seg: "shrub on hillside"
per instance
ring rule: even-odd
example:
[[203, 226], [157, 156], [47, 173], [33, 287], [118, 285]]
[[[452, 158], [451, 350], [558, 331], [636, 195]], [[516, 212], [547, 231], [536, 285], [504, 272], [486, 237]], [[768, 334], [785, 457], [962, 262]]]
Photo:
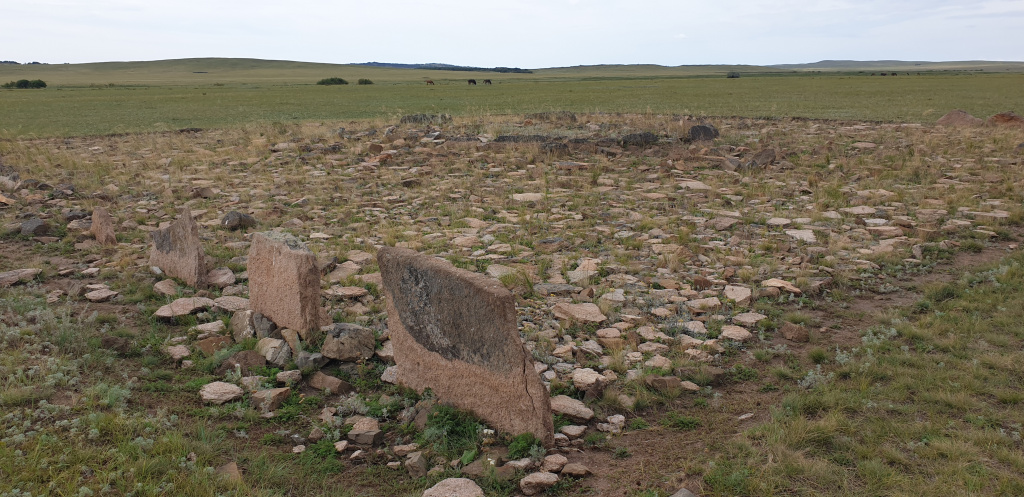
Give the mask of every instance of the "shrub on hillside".
[[331, 77], [333, 78], [328, 78], [322, 79], [315, 84], [319, 85], [346, 85], [349, 83], [344, 79], [336, 77]]
[[736, 72], [731, 72], [727, 73], [727, 78], [732, 79], [736, 78], [740, 78], [740, 73]]
[[34, 80], [20, 79], [22, 80], [13, 81], [0, 85], [0, 87], [7, 89], [27, 89], [46, 88], [46, 83], [41, 80]]
[[358, 80], [357, 84], [362, 85], [370, 85], [374, 83], [370, 80], [371, 79], [362, 78]]

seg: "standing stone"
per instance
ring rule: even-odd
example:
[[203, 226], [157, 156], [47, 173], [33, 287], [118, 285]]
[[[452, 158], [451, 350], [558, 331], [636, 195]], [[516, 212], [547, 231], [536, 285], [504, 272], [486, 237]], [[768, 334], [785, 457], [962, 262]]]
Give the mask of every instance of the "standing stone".
[[114, 229], [114, 223], [113, 219], [105, 208], [101, 207], [97, 207], [93, 209], [91, 231], [100, 245], [109, 246], [113, 246], [117, 244]]
[[276, 232], [265, 232], [254, 234], [248, 258], [249, 292], [251, 309], [267, 317], [280, 327], [289, 328], [302, 332], [315, 331], [328, 322], [326, 311], [320, 307], [320, 276], [315, 257], [299, 240], [288, 234]]
[[153, 244], [150, 257], [150, 265], [158, 267], [166, 274], [180, 279], [190, 286], [197, 287], [205, 284], [206, 271], [205, 257], [199, 236], [198, 226], [187, 207], [182, 208], [178, 219], [166, 228], [151, 232]]
[[471, 411], [497, 429], [512, 434], [532, 433], [550, 447], [553, 442], [553, 425], [549, 397], [520, 338], [517, 326], [514, 297], [500, 282], [483, 275], [456, 268], [446, 261], [407, 249], [384, 247], [377, 252], [386, 297], [389, 329], [398, 371], [398, 383], [421, 392], [430, 387], [440, 400]]

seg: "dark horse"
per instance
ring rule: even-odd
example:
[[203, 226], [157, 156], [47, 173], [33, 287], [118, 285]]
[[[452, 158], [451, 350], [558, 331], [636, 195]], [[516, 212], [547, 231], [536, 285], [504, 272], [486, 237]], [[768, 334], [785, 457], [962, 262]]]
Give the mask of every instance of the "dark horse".
[[468, 82], [469, 85], [477, 85], [477, 81], [474, 79], [469, 79]]
[[487, 85], [491, 85], [492, 83], [493, 82], [489, 79], [485, 79], [484, 81], [483, 79], [483, 84]]

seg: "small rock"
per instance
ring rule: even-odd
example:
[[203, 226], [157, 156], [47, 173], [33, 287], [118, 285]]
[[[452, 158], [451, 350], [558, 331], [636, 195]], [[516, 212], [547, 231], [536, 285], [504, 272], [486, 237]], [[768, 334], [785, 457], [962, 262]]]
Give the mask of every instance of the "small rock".
[[435, 485], [423, 492], [422, 497], [483, 497], [485, 492], [472, 480], [465, 478], [448, 478], [439, 482]]
[[559, 473], [568, 462], [567, 458], [563, 455], [559, 454], [552, 454], [544, 457], [540, 470], [544, 472]]
[[520, 488], [523, 493], [528, 496], [532, 496], [544, 491], [558, 483], [559, 479], [558, 475], [547, 472], [537, 472], [526, 476], [520, 482]]
[[200, 396], [204, 403], [209, 403], [219, 405], [241, 398], [243, 393], [242, 389], [236, 385], [229, 383], [217, 381], [219, 382], [213, 382], [203, 386], [200, 390]]
[[590, 470], [584, 465], [579, 463], [568, 463], [562, 468], [561, 473], [563, 475], [577, 478], [581, 478], [591, 474]]
[[599, 323], [604, 321], [608, 318], [601, 313], [600, 309], [596, 304], [590, 303], [575, 304], [563, 303], [557, 303], [552, 310], [555, 317], [559, 319], [589, 323]]
[[562, 414], [578, 422], [588, 422], [593, 418], [594, 414], [593, 410], [587, 408], [583, 402], [565, 395], [559, 395], [551, 398], [551, 408], [554, 413], [558, 414]]

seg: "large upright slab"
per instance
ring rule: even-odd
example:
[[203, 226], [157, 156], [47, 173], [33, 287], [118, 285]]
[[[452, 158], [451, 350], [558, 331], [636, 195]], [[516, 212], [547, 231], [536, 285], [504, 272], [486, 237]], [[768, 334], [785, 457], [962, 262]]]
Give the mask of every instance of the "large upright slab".
[[272, 320], [279, 327], [293, 329], [300, 332], [318, 331], [322, 325], [328, 324], [326, 312], [320, 305], [320, 272], [316, 264], [316, 257], [302, 242], [289, 234], [277, 232], [264, 232], [253, 235], [248, 258], [249, 292], [250, 308]]
[[199, 235], [198, 226], [187, 207], [183, 207], [180, 212], [179, 218], [166, 228], [154, 231], [150, 235], [154, 245], [151, 250], [150, 265], [158, 267], [166, 274], [180, 279], [190, 286], [197, 287], [205, 284], [206, 269], [205, 262], [205, 256]]
[[454, 267], [446, 261], [407, 249], [386, 247], [380, 249], [377, 256], [387, 301], [388, 325], [398, 371], [398, 383], [422, 392], [428, 387], [443, 401], [471, 411], [497, 429], [513, 434], [532, 433], [549, 446], [553, 441], [553, 426], [549, 397], [519, 336], [513, 295], [496, 280]]

